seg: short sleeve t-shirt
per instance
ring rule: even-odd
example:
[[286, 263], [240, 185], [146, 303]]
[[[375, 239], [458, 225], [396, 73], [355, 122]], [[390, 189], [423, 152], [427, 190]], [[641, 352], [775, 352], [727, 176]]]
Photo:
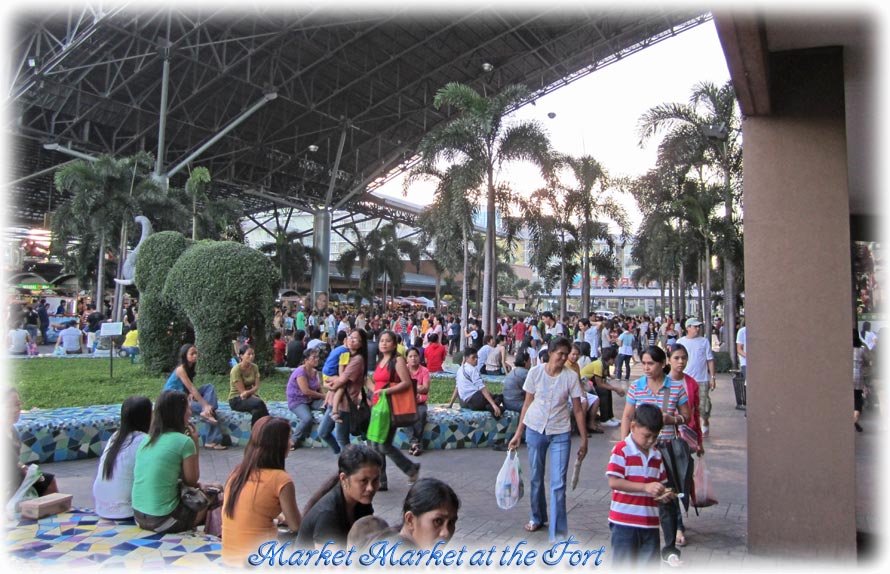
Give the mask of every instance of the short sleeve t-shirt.
[[138, 448], [134, 468], [134, 478], [132, 494], [133, 509], [152, 516], [167, 516], [179, 505], [180, 496], [179, 480], [183, 461], [197, 453], [193, 439], [179, 432], [168, 432], [161, 435], [149, 446], [147, 438]]
[[240, 379], [243, 383], [244, 389], [247, 390], [251, 389], [255, 386], [259, 376], [259, 370], [257, 364], [252, 364], [246, 369], [243, 368], [241, 362], [233, 367], [230, 373], [230, 392], [228, 398], [230, 400], [239, 396], [240, 392], [235, 384]]
[[133, 516], [132, 498], [135, 462], [139, 447], [147, 436], [145, 432], [135, 431], [129, 435], [118, 453], [114, 463], [113, 475], [111, 479], [104, 479], [104, 467], [108, 451], [112, 443], [112, 439], [108, 441], [99, 462], [97, 476], [93, 484], [93, 492], [96, 514], [104, 518], [116, 520], [129, 518]]
[[699, 382], [705, 382], [709, 380], [708, 362], [714, 359], [710, 341], [704, 337], [697, 337], [693, 338], [683, 337], [676, 342], [685, 347], [688, 353], [688, 361], [684, 372], [692, 377]]
[[[626, 402], [631, 405], [646, 404], [651, 404], [662, 410], [664, 402], [664, 390], [667, 389], [670, 394], [668, 405], [667, 414], [674, 415], [679, 405], [688, 404], [688, 398], [684, 381], [672, 381], [669, 377], [665, 377], [662, 389], [657, 394], [653, 394], [648, 385], [647, 377], [643, 376], [629, 386], [626, 397]], [[675, 437], [675, 425], [664, 425], [659, 436], [659, 440], [668, 440]]]
[[534, 395], [534, 399], [526, 414], [525, 423], [527, 427], [541, 434], [554, 435], [571, 431], [571, 410], [567, 407], [572, 398], [580, 398], [582, 394], [579, 378], [576, 372], [568, 368], [563, 368], [561, 372], [555, 376], [550, 376], [546, 371], [546, 365], [538, 365], [530, 369], [523, 386], [523, 391]]
[[329, 541], [339, 544], [343, 544], [354, 521], [374, 513], [373, 506], [360, 503], [356, 504], [353, 513], [353, 523], [347, 519], [345, 500], [339, 482], [313, 506], [303, 518], [296, 541], [297, 547], [302, 548], [313, 548], [315, 544], [322, 545]]
[[[223, 511], [222, 516], [222, 559], [227, 564], [238, 566], [246, 566], [246, 558], [257, 551], [259, 544], [269, 540], [275, 540], [278, 532], [274, 520], [282, 511], [280, 500], [282, 490], [293, 481], [286, 470], [265, 468], [257, 469], [241, 489], [231, 518]], [[228, 482], [224, 493], [230, 492]], [[227, 503], [227, 496], [222, 504]]]

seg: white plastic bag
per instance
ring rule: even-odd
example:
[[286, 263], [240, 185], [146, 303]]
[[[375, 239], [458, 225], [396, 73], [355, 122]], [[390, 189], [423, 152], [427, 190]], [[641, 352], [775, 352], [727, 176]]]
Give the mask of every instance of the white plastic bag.
[[38, 497], [37, 492], [33, 486], [42, 476], [38, 466], [33, 464], [27, 466], [27, 470], [20, 486], [7, 503], [6, 512], [8, 517], [12, 517], [20, 511], [21, 502]]
[[497, 476], [495, 488], [495, 492], [497, 504], [501, 509], [509, 509], [515, 506], [523, 496], [524, 492], [524, 488], [521, 475], [521, 468], [517, 451], [511, 449], [507, 454], [506, 458]]

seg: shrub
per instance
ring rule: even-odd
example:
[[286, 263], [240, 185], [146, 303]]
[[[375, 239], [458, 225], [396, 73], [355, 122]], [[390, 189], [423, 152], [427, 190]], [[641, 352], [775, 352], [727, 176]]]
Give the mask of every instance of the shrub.
[[188, 336], [189, 327], [183, 314], [173, 303], [164, 297], [163, 290], [167, 275], [181, 255], [186, 251], [193, 242], [177, 232], [164, 231], [152, 234], [141, 243], [135, 269], [135, 282], [140, 292], [139, 339], [142, 359], [146, 369], [153, 372], [169, 372], [175, 367], [178, 348]]
[[195, 343], [200, 350], [198, 368], [199, 373], [228, 373], [233, 341], [243, 324], [249, 327], [258, 362], [262, 370], [267, 370], [271, 362], [271, 333], [274, 302], [280, 280], [279, 272], [266, 256], [255, 250], [235, 242], [201, 241], [183, 253], [173, 266], [166, 278], [164, 297], [182, 309], [195, 329]]

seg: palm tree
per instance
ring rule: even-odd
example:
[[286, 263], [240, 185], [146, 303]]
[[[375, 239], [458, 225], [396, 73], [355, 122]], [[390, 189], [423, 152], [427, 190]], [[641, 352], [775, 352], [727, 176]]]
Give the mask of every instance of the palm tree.
[[[432, 177], [436, 179], [437, 185], [434, 201], [421, 217], [421, 221], [434, 237], [439, 252], [439, 245], [445, 254], [441, 261], [448, 269], [457, 270], [456, 246], [460, 246], [460, 260], [462, 280], [461, 291], [461, 324], [466, 328], [469, 314], [470, 246], [474, 232], [473, 222], [478, 212], [478, 205], [473, 199], [473, 195], [479, 188], [483, 180], [483, 175], [470, 164], [451, 164], [443, 172], [434, 163], [422, 162], [411, 171], [405, 183], [405, 190], [414, 180]], [[460, 337], [460, 351], [464, 350], [466, 342], [465, 337]]]
[[273, 241], [259, 245], [257, 250], [269, 256], [273, 263], [279, 270], [282, 284], [290, 288], [294, 288], [303, 282], [308, 280], [312, 263], [319, 259], [320, 253], [316, 248], [307, 246], [302, 243], [303, 234], [299, 231], [287, 231], [288, 222], [281, 223], [277, 209], [274, 209], [274, 219], [276, 224]]
[[[721, 240], [734, 245], [738, 244], [734, 215], [741, 175], [741, 123], [736, 96], [730, 81], [720, 87], [708, 82], [703, 82], [694, 87], [688, 104], [671, 103], [658, 105], [647, 111], [639, 121], [641, 144], [662, 130], [669, 130], [669, 136], [685, 142], [688, 146], [698, 149], [723, 175], [722, 185], [724, 209], [724, 222], [722, 229], [726, 235]], [[726, 332], [733, 336], [736, 324], [735, 262], [728, 252], [723, 258], [724, 278], [724, 315], [726, 322]], [[732, 362], [736, 361], [735, 345], [728, 345]]]
[[[122, 226], [140, 214], [153, 215], [145, 211], [147, 206], [169, 205], [160, 188], [150, 176], [153, 165], [152, 154], [141, 152], [133, 156], [120, 159], [105, 155], [94, 161], [77, 161], [67, 164], [56, 172], [53, 183], [60, 192], [71, 194], [71, 198], [59, 207], [52, 217], [53, 242], [52, 249], [77, 276], [80, 285], [85, 287], [94, 269], [96, 274], [96, 304], [102, 305], [105, 287], [105, 260], [108, 253], [116, 254], [115, 261], [124, 261], [127, 236], [124, 237], [123, 248], [115, 249], [112, 238], [121, 233]], [[86, 263], [98, 255], [95, 269]]]
[[[584, 317], [588, 316], [590, 311], [590, 272], [592, 267], [600, 274], [610, 278], [617, 276], [617, 267], [614, 262], [616, 245], [607, 225], [598, 218], [605, 217], [618, 225], [623, 239], [629, 235], [629, 225], [624, 208], [611, 198], [603, 196], [608, 179], [607, 175], [599, 163], [592, 156], [586, 155], [581, 157], [561, 156], [558, 160], [560, 164], [568, 167], [575, 182], [573, 186], [562, 186], [566, 191], [567, 212], [577, 220], [577, 231], [581, 246], [582, 261], [581, 266], [582, 287], [581, 296], [581, 312]], [[592, 254], [593, 243], [598, 240], [606, 241], [607, 250]]]
[[510, 124], [505, 123], [505, 116], [529, 97], [529, 90], [522, 85], [510, 85], [498, 94], [488, 97], [480, 94], [467, 85], [453, 82], [440, 89], [433, 100], [437, 110], [447, 105], [457, 110], [458, 116], [440, 129], [435, 130], [426, 136], [420, 145], [421, 163], [418, 169], [425, 172], [433, 171], [442, 160], [450, 164], [459, 164], [478, 179], [486, 192], [486, 227], [483, 308], [483, 324], [486, 332], [493, 332], [497, 307], [497, 283], [494, 279], [497, 205], [505, 207], [509, 196], [509, 190], [495, 175], [504, 162], [519, 160], [535, 162], [546, 173], [549, 169], [549, 140], [545, 130], [535, 121], [520, 121]]

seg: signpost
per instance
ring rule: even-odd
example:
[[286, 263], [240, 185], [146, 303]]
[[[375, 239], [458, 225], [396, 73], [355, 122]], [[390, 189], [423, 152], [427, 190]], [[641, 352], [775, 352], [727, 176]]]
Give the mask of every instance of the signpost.
[[113, 337], [122, 335], [123, 322], [110, 322], [108, 323], [102, 323], [99, 335], [101, 337], [112, 337], [111, 342], [109, 355], [110, 361], [110, 377], [113, 378], [113, 370], [114, 344]]

